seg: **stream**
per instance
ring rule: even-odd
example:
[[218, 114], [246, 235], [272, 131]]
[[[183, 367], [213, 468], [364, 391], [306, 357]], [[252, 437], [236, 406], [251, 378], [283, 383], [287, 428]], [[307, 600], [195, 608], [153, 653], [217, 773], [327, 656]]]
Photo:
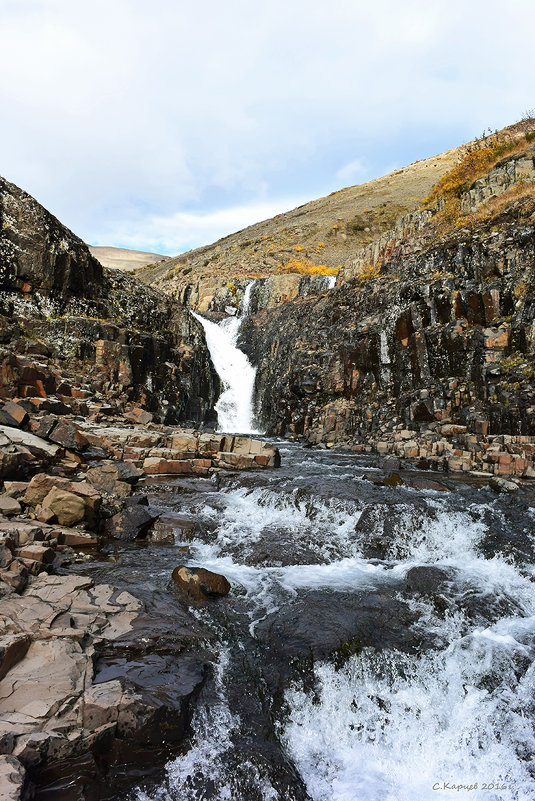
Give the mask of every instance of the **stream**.
[[[190, 520], [190, 529], [177, 529], [175, 546], [113, 544], [113, 562], [94, 562], [83, 569], [96, 580], [127, 586], [131, 593], [173, 606], [181, 626], [186, 612], [210, 634], [211, 672], [196, 703], [191, 735], [179, 755], [169, 761], [163, 777], [123, 796], [131, 801], [422, 801], [433, 799], [532, 799], [535, 795], [535, 697], [534, 492], [523, 487], [515, 496], [497, 495], [486, 486], [445, 480], [451, 491], [377, 484], [382, 474], [375, 458], [280, 443], [283, 462], [279, 470], [223, 475], [218, 488], [210, 479], [167, 479], [146, 486], [151, 502], [168, 517]], [[173, 567], [181, 562], [223, 573], [232, 584], [230, 596], [198, 607], [180, 599], [169, 578]], [[405, 481], [425, 475], [405, 470]], [[462, 784], [473, 789], [450, 789]]]

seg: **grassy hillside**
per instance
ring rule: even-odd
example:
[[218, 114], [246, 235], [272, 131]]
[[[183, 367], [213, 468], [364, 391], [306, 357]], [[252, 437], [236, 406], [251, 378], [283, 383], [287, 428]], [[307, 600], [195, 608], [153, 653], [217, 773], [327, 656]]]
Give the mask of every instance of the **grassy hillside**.
[[393, 225], [398, 217], [417, 208], [437, 183], [464, 155], [464, 146], [435, 157], [420, 161], [364, 184], [343, 189], [230, 235], [214, 243], [144, 268], [138, 272], [138, 277], [167, 291], [175, 291], [179, 284], [205, 278], [263, 277], [286, 272], [315, 272], [314, 266], [324, 273], [335, 271], [350, 257], [357, 247], [371, 241]]

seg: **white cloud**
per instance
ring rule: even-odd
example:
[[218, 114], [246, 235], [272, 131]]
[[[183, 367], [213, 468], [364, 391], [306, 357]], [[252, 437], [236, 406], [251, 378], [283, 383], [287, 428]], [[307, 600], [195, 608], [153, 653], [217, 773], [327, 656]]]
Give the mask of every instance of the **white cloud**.
[[336, 178], [344, 185], [350, 182], [353, 184], [358, 181], [363, 182], [367, 173], [367, 170], [361, 159], [354, 159], [336, 171]]
[[[352, 0], [312, 3], [308, 0], [273, 0], [265, 5], [242, 0], [206, 0], [201, 5], [184, 0], [26, 0], [3, 0], [0, 6], [0, 105], [3, 123], [0, 127], [0, 173], [32, 192], [60, 218], [88, 240], [118, 244], [123, 231], [136, 229], [139, 247], [146, 250], [157, 223], [192, 209], [202, 218], [207, 210], [276, 204], [277, 197], [318, 196], [345, 184], [380, 174], [388, 164], [422, 157], [492, 128], [512, 122], [533, 103], [530, 57], [535, 7], [529, 0], [495, 0], [377, 1], [373, 4]], [[198, 237], [208, 235], [209, 227], [198, 227]]]
[[[226, 208], [206, 213], [178, 212], [168, 216], [153, 216], [144, 220], [142, 230], [135, 224], [122, 225], [115, 231], [122, 246], [137, 249], [148, 246], [149, 251], [173, 254], [191, 249], [197, 246], [199, 242], [210, 243], [255, 223], [292, 209], [304, 202], [309, 198], [296, 198], [267, 203], [256, 203]], [[106, 238], [93, 244], [106, 245], [110, 239]]]

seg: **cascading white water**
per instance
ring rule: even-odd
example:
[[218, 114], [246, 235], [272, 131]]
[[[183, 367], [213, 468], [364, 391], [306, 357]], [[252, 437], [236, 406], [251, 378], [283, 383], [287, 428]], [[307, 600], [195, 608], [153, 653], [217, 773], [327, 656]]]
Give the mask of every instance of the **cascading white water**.
[[253, 399], [256, 370], [247, 357], [236, 345], [238, 335], [243, 319], [248, 315], [252, 289], [255, 283], [253, 280], [246, 288], [240, 311], [236, 316], [229, 317], [218, 323], [214, 323], [192, 311], [192, 315], [200, 322], [204, 329], [208, 348], [215, 368], [221, 380], [223, 391], [215, 406], [218, 417], [218, 430], [227, 433], [260, 433], [254, 424], [254, 416]]
[[[196, 713], [192, 748], [167, 765], [167, 782], [154, 793], [137, 795], [139, 801], [295, 801], [295, 796], [281, 793], [264, 763], [240, 755], [238, 776], [233, 737], [239, 740], [248, 721], [229, 689], [236, 676], [230, 670], [235, 652], [254, 654], [254, 640], [277, 650], [283, 637], [292, 638], [292, 629], [309, 604], [319, 612], [318, 628], [332, 620], [325, 611], [353, 593], [364, 615], [366, 593], [404, 597], [417, 621], [408, 628], [422, 637], [422, 647], [400, 650], [378, 643], [361, 649], [341, 663], [330, 657], [313, 664], [313, 683], [297, 680], [287, 688], [275, 732], [284, 751], [302, 779], [312, 801], [527, 801], [535, 798], [535, 661], [535, 598], [533, 592], [534, 563], [518, 563], [498, 551], [492, 556], [482, 550], [489, 532], [510, 520], [480, 489], [457, 499], [455, 493], [400, 491], [394, 502], [389, 490], [371, 494], [360, 467], [326, 461], [332, 457], [304, 454], [282, 481], [254, 486], [231, 486], [217, 493], [183, 496], [184, 511], [203, 522], [212, 534], [187, 542], [193, 563], [228, 577], [233, 588], [232, 609], [240, 604], [248, 637], [223, 649], [216, 666], [218, 697]], [[408, 592], [403, 588], [407, 571], [416, 566], [437, 566], [453, 576], [443, 594]], [[391, 516], [382, 561], [365, 557], [370, 542], [384, 536], [383, 521]], [[358, 526], [371, 501], [380, 514]], [[208, 621], [208, 609], [195, 611], [204, 624]], [[400, 618], [390, 630], [406, 629], [407, 623]], [[535, 509], [524, 519], [528, 531]], [[296, 615], [284, 616], [295, 602]], [[341, 617], [331, 618], [338, 629]], [[314, 482], [314, 491], [302, 491]]]
[[336, 275], [334, 276], [325, 276], [325, 281], [327, 290], [328, 289], [333, 289], [336, 284], [337, 277]]

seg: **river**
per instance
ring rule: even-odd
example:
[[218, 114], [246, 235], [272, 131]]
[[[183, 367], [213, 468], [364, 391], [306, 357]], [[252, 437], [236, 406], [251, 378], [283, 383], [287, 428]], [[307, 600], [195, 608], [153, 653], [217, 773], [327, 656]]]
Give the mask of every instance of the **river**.
[[[125, 674], [151, 684], [151, 671], [166, 670], [171, 694], [175, 675], [189, 674], [187, 633], [198, 629], [209, 670], [195, 705], [190, 734], [158, 775], [130, 766], [125, 773], [127, 789], [92, 796], [61, 794], [62, 800], [94, 798], [135, 801], [431, 801], [527, 801], [535, 798], [535, 592], [535, 491], [526, 485], [513, 496], [493, 493], [485, 479], [452, 480], [406, 470], [398, 486], [384, 485], [381, 459], [281, 442], [281, 468], [200, 478], [155, 479], [142, 488], [175, 532], [174, 546], [112, 543], [104, 548], [103, 558], [80, 568], [94, 579], [125, 588], [144, 600], [150, 613], [163, 619], [157, 640], [135, 664], [104, 656], [97, 664], [97, 682]], [[250, 283], [239, 315], [217, 324], [199, 317], [224, 388], [217, 406], [220, 429], [245, 433], [255, 430], [253, 394], [255, 369], [236, 347], [239, 326], [249, 307]], [[188, 603], [169, 578], [179, 562], [224, 574], [231, 583], [230, 596], [198, 606]], [[186, 644], [177, 659], [165, 644], [179, 634]], [[61, 796], [47, 794], [38, 797], [52, 801]]]
[[[535, 797], [533, 717], [535, 696], [534, 492], [523, 488], [513, 497], [495, 494], [487, 486], [446, 480], [449, 491], [376, 484], [382, 474], [375, 458], [280, 443], [283, 461], [280, 469], [254, 473], [222, 475], [219, 487], [208, 479], [168, 479], [148, 485], [151, 503], [171, 519], [178, 515], [191, 522], [190, 531], [178, 528], [175, 546], [113, 544], [113, 561], [89, 563], [83, 570], [96, 579], [111, 582], [172, 609], [183, 626], [184, 610], [208, 632], [211, 672], [197, 701], [190, 737], [159, 779], [120, 797], [138, 801], [443, 801], [450, 798], [526, 801]], [[179, 599], [170, 579], [171, 569], [180, 561], [224, 574], [232, 584], [230, 596], [196, 608]], [[411, 570], [424, 565], [441, 572]], [[450, 789], [452, 785], [475, 786], [469, 790]], [[406, 481], [423, 474], [403, 472]]]

